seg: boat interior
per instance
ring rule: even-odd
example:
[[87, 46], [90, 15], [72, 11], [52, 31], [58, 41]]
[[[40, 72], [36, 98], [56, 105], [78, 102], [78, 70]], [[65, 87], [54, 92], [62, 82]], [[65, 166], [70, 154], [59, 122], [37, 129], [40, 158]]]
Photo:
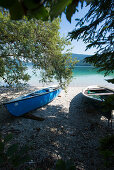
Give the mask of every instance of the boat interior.
[[87, 95], [110, 95], [114, 94], [114, 91], [106, 88], [94, 88], [90, 89], [90, 88], [86, 90], [85, 93]]

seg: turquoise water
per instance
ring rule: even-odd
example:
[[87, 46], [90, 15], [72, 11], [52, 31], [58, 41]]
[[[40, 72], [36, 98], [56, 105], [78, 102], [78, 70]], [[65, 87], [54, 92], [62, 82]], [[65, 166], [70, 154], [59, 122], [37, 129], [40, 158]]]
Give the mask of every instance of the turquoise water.
[[[110, 76], [104, 77], [104, 74], [103, 73], [99, 73], [98, 74], [97, 69], [93, 68], [95, 67], [85, 66], [76, 66], [73, 71], [73, 76], [72, 80], [69, 85], [69, 86], [74, 87], [72, 86], [85, 87], [91, 85], [97, 85], [106, 86], [114, 88], [114, 84], [113, 86], [112, 84], [107, 82], [106, 80], [105, 82], [105, 79], [109, 79], [114, 77], [112, 73]], [[40, 83], [39, 81], [41, 78], [40, 74], [40, 70], [38, 70], [37, 76], [33, 75], [32, 72], [31, 68], [30, 67], [28, 71], [32, 77], [30, 81], [28, 83], [33, 86], [43, 86], [43, 85], [45, 86], [46, 84], [44, 84]], [[57, 84], [56, 80], [55, 79], [53, 83], [51, 83], [47, 84], [47, 85], [50, 85]]]
[[107, 82], [106, 79], [110, 79], [114, 77], [113, 73], [112, 75], [111, 73], [109, 76], [104, 77], [104, 73], [103, 72], [99, 73], [96, 71], [98, 70], [93, 67], [87, 66], [77, 66], [73, 71], [73, 78], [71, 84], [70, 82], [70, 86], [79, 86], [83, 87], [91, 85], [97, 85], [104, 86], [113, 87], [114, 89], [114, 85], [110, 83]]
[[[114, 88], [114, 85], [104, 80], [106, 79], [110, 79], [114, 77], [114, 76], [112, 73], [110, 76], [104, 77], [104, 74], [102, 73], [98, 73], [96, 69], [94, 67], [86, 66], [76, 66], [73, 71], [73, 76], [72, 80], [69, 85], [69, 86], [74, 87], [84, 87], [92, 85], [95, 85], [106, 86]], [[37, 76], [34, 75], [32, 71], [32, 67], [30, 66], [29, 65], [27, 72], [31, 75], [31, 79], [29, 80], [28, 84], [32, 86], [49, 86], [54, 84], [58, 84], [56, 80], [54, 80], [54, 82], [46, 84], [41, 83], [40, 81], [41, 79], [40, 70], [37, 71]], [[2, 80], [1, 82], [0, 80], [0, 84], [3, 84]]]

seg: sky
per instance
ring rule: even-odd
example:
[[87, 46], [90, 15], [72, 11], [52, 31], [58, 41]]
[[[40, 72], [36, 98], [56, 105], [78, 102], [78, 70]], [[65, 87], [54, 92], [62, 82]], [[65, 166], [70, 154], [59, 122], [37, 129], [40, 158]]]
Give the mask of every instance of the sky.
[[[76, 12], [72, 17], [71, 23], [67, 20], [65, 14], [63, 13], [61, 18], [60, 29], [60, 36], [67, 36], [68, 32], [69, 32], [75, 29], [75, 26], [77, 22], [75, 20], [76, 18], [80, 18], [84, 16], [87, 12], [89, 10], [89, 6], [86, 7], [84, 4], [84, 6], [81, 10], [80, 4], [77, 9], [80, 11], [78, 12]], [[86, 47], [87, 43], [86, 45], [82, 40], [76, 41], [78, 40], [73, 40], [71, 43], [71, 47], [73, 47], [72, 51], [70, 52], [78, 54], [84, 54], [93, 55], [96, 51], [96, 49], [94, 48], [88, 49], [90, 50], [85, 51]]]

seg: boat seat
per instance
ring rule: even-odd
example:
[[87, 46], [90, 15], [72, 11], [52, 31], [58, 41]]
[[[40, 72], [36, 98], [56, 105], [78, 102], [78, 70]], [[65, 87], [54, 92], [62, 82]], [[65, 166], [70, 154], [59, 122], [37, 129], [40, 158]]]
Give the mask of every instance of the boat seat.
[[50, 90], [49, 89], [45, 89], [46, 92], [50, 92]]
[[31, 93], [30, 96], [36, 96], [42, 93]]
[[36, 93], [38, 92], [34, 93], [31, 93], [30, 96], [36, 96], [44, 94], [47, 92], [50, 92], [54, 90], [50, 89], [46, 88], [48, 89], [43, 90], [45, 91], [40, 92]]

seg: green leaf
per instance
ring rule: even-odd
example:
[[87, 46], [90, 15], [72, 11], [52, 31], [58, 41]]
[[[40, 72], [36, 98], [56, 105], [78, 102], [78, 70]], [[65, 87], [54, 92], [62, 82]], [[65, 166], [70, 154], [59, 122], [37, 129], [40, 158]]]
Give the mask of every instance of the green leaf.
[[10, 141], [13, 137], [13, 135], [12, 134], [8, 134], [4, 139], [5, 144], [6, 143]]
[[57, 0], [59, 1], [54, 1], [54, 2], [51, 7], [50, 14], [52, 20], [58, 16], [62, 14], [61, 13], [65, 11], [65, 8], [73, 1], [71, 0]]
[[30, 0], [23, 0], [24, 6], [28, 9], [37, 9], [39, 7], [40, 9], [41, 3], [40, 1]]
[[4, 143], [2, 142], [0, 142], [0, 154], [4, 152]]
[[9, 9], [11, 15], [11, 19], [14, 20], [18, 19], [22, 19], [22, 16], [24, 16], [24, 10], [22, 6], [21, 5], [18, 0], [15, 0], [15, 4], [14, 2], [11, 7]]
[[11, 155], [17, 154], [18, 148], [18, 144], [14, 144], [12, 145], [8, 148], [7, 153], [8, 156], [13, 156]]
[[106, 29], [109, 28], [109, 26], [105, 26], [101, 29], [104, 30]]
[[65, 13], [66, 15], [67, 20], [71, 23], [71, 18], [76, 11], [79, 11], [75, 8], [78, 6], [79, 0], [73, 0], [71, 4], [68, 5]]
[[15, 2], [15, 0], [0, 0], [0, 6], [4, 7], [5, 8], [10, 8]]
[[33, 17], [35, 17], [37, 19], [41, 19], [45, 21], [48, 19], [49, 15], [49, 14], [46, 8], [42, 5], [41, 7], [37, 9], [32, 11], [30, 14], [30, 18]]
[[64, 161], [61, 159], [57, 161], [56, 166], [56, 170], [66, 170], [66, 168], [65, 161]]
[[31, 149], [26, 145], [25, 146], [21, 148], [19, 153], [22, 155], [23, 155], [29, 151], [27, 150]]
[[18, 155], [18, 154], [14, 156], [12, 156], [12, 158], [10, 160], [14, 167], [16, 167], [21, 166], [19, 165], [26, 163], [24, 162], [30, 161], [30, 157], [27, 155], [22, 156], [24, 155]]
[[113, 79], [109, 79], [105, 80], [108, 81], [110, 83], [114, 84], [114, 78]]
[[1, 11], [0, 14], [0, 18], [3, 18], [3, 15]]
[[3, 156], [4, 155], [0, 154], [0, 164], [1, 166], [4, 162], [5, 161]]
[[69, 160], [67, 160], [66, 163], [66, 170], [76, 170], [75, 166], [74, 165], [73, 161]]
[[56, 170], [75, 170], [76, 169], [72, 161], [70, 160], [64, 161], [61, 159], [62, 160], [58, 160], [56, 164]]

